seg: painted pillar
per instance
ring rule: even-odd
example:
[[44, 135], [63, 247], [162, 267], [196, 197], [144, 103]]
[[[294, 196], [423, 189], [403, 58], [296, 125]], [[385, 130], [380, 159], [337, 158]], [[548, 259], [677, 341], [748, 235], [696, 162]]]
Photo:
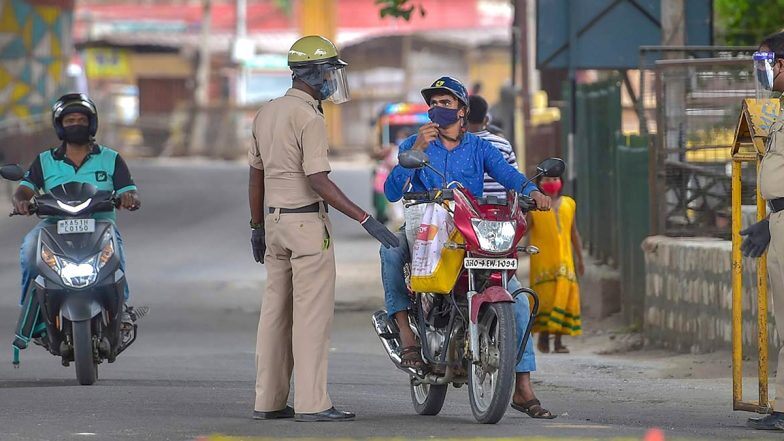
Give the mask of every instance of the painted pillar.
[[74, 0], [1, 0], [0, 5], [0, 122], [13, 119], [26, 120], [47, 114], [54, 100], [67, 90], [66, 71], [73, 48], [72, 31]]

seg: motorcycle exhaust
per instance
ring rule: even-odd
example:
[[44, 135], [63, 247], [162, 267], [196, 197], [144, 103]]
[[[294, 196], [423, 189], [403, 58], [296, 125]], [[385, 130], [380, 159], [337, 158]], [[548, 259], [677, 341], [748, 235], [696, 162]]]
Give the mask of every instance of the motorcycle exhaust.
[[422, 378], [420, 374], [415, 369], [401, 366], [401, 358], [399, 354], [400, 343], [399, 338], [399, 333], [391, 329], [387, 313], [383, 310], [379, 310], [372, 315], [372, 320], [373, 326], [388, 356], [395, 366], [409, 374], [418, 378]]

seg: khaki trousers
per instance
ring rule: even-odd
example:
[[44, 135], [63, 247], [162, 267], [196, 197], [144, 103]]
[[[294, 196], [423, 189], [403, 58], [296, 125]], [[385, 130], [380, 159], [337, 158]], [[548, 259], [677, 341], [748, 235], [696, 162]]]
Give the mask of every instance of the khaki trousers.
[[[772, 305], [777, 329], [779, 336], [784, 338], [784, 212], [772, 213], [769, 222], [771, 241], [768, 251], [768, 267]], [[776, 393], [774, 407], [776, 412], [784, 412], [784, 347], [779, 349], [778, 360], [778, 367], [775, 384]]]
[[335, 259], [331, 239], [331, 223], [323, 208], [320, 213], [280, 214], [278, 210], [265, 218], [267, 247], [265, 258], [267, 273], [266, 291], [263, 298], [257, 337], [256, 358], [257, 373], [255, 411], [273, 411], [285, 408], [288, 400], [291, 376], [293, 370], [295, 393], [294, 406], [296, 413], [317, 413], [331, 408], [332, 404], [327, 391], [327, 368], [331, 326], [334, 313], [335, 278]]

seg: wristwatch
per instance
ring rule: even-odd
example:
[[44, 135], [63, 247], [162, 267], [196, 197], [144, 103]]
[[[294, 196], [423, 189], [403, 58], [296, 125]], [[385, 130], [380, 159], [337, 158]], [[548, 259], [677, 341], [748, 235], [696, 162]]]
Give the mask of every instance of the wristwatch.
[[251, 218], [249, 224], [251, 229], [255, 230], [264, 228], [264, 224], [262, 223], [254, 223]]

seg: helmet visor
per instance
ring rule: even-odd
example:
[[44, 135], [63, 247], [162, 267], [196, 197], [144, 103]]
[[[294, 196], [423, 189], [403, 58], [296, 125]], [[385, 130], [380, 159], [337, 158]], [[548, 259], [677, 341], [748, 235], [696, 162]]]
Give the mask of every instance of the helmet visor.
[[325, 73], [324, 80], [331, 94], [325, 98], [337, 104], [345, 103], [350, 100], [350, 93], [345, 70], [345, 67], [338, 67], [340, 68], [330, 70]]
[[755, 90], [757, 99], [765, 99], [770, 98], [773, 94], [773, 82], [774, 76], [773, 71], [773, 67], [775, 60], [775, 54], [772, 52], [755, 52], [753, 56], [755, 79]]

